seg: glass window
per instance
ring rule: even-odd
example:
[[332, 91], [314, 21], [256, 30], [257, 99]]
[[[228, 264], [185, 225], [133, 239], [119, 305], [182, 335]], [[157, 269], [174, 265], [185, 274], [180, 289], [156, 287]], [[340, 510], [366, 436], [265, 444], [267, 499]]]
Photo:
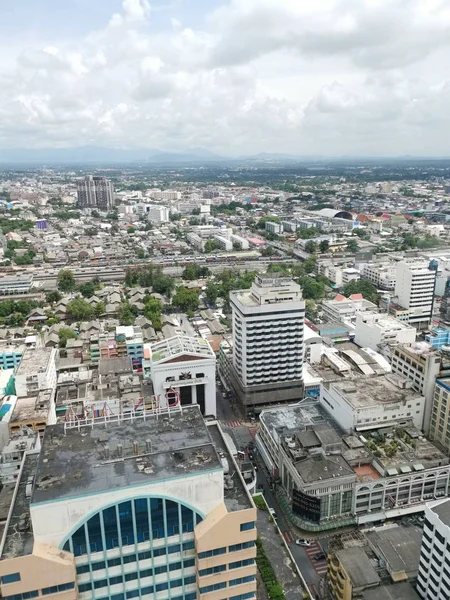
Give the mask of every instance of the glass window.
[[163, 508], [163, 499], [159, 498], [150, 498], [151, 512], [151, 518], [153, 537], [156, 539], [165, 537], [164, 519]]
[[58, 592], [58, 586], [50, 586], [52, 587], [47, 587], [42, 589], [42, 594], [44, 595], [48, 595], [53, 594]]
[[130, 545], [134, 543], [133, 517], [132, 512], [131, 501], [127, 501], [119, 504], [119, 509], [120, 529], [121, 533], [122, 545]]
[[148, 500], [145, 498], [134, 500], [135, 510], [135, 515], [136, 527], [138, 542], [149, 540], [150, 536], [150, 532], [148, 508]]
[[1, 577], [1, 580], [2, 584], [14, 583], [17, 582], [21, 581], [20, 573], [16, 573], [8, 574]]
[[240, 532], [250, 530], [255, 528], [255, 522], [248, 522], [246, 523], [242, 523], [240, 526]]
[[97, 515], [92, 516], [89, 520], [87, 525], [88, 529], [89, 542], [90, 546], [90, 552], [96, 552], [103, 551], [103, 545], [101, 533], [100, 517], [100, 513], [95, 514]]
[[111, 549], [116, 547], [119, 545], [118, 540], [117, 520], [116, 515], [116, 507], [114, 506], [103, 510], [103, 518], [105, 535], [106, 545], [107, 549]]
[[166, 511], [167, 533], [168, 536], [179, 534], [180, 530], [179, 523], [179, 515], [178, 511], [179, 507], [178, 503], [171, 500], [166, 500]]

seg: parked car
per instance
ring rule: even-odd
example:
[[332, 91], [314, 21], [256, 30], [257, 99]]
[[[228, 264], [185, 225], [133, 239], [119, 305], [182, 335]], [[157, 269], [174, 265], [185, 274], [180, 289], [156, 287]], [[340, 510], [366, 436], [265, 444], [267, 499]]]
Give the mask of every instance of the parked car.
[[305, 539], [299, 538], [295, 540], [295, 544], [299, 546], [302, 546], [307, 547], [311, 546], [311, 541]]
[[268, 508], [270, 516], [273, 518], [274, 521], [278, 520], [277, 519], [277, 515], [274, 508], [270, 507]]

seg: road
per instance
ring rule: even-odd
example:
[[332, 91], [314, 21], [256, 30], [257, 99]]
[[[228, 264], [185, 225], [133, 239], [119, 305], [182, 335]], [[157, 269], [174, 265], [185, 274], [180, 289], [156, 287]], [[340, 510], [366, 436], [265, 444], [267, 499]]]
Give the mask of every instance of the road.
[[[318, 583], [320, 578], [327, 570], [327, 559], [317, 561], [313, 558], [322, 550], [327, 550], [327, 540], [311, 540], [311, 546], [306, 548], [295, 544], [295, 541], [300, 535], [285, 517], [271, 487], [271, 478], [260, 456], [255, 453], [254, 462], [257, 467], [257, 483], [256, 488], [262, 490], [269, 506], [274, 508], [277, 515], [277, 523], [291, 551], [295, 561], [313, 595], [318, 596]], [[224, 427], [232, 427], [238, 449], [244, 450], [253, 438], [248, 427], [239, 424], [239, 420], [229, 400], [224, 397], [218, 384], [216, 390], [216, 397], [217, 417]]]
[[327, 571], [327, 563], [326, 559], [317, 561], [313, 558], [324, 548], [320, 540], [311, 540], [311, 546], [308, 548], [296, 545], [295, 540], [299, 535], [284, 515], [274, 493], [271, 489], [270, 476], [261, 457], [256, 456], [255, 461], [258, 467], [258, 478], [257, 489], [262, 488], [265, 497], [269, 506], [275, 509], [277, 516], [277, 523], [291, 551], [296, 563], [313, 595], [317, 595], [318, 585], [319, 578]]

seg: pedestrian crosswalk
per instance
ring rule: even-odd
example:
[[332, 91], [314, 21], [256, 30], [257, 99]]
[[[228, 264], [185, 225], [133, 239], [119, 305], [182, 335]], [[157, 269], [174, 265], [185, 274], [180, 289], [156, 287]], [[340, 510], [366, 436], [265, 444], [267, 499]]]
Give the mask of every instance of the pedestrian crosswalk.
[[283, 531], [282, 534], [285, 540], [288, 544], [290, 544], [294, 543], [295, 539], [293, 534], [289, 531]]
[[327, 559], [325, 558], [320, 560], [316, 560], [315, 557], [318, 553], [322, 552], [322, 548], [317, 540], [311, 540], [311, 545], [305, 548], [305, 552], [306, 552], [315, 570], [318, 575], [323, 575], [327, 570]]
[[241, 426], [241, 422], [237, 420], [233, 421], [225, 422], [223, 424], [224, 427], [231, 428], [235, 428]]

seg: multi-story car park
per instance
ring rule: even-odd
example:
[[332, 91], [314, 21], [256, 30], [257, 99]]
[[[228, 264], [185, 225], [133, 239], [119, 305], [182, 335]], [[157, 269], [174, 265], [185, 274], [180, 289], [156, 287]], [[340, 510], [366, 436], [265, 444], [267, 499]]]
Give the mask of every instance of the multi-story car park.
[[317, 531], [355, 524], [374, 522], [422, 510], [427, 501], [449, 496], [450, 460], [442, 451], [424, 437], [409, 419], [360, 433], [356, 429], [347, 434], [325, 409], [315, 401], [304, 401], [299, 405], [263, 411], [260, 416], [260, 430], [257, 436], [257, 446], [264, 461], [274, 480], [279, 483], [279, 498], [294, 522], [302, 528]]

